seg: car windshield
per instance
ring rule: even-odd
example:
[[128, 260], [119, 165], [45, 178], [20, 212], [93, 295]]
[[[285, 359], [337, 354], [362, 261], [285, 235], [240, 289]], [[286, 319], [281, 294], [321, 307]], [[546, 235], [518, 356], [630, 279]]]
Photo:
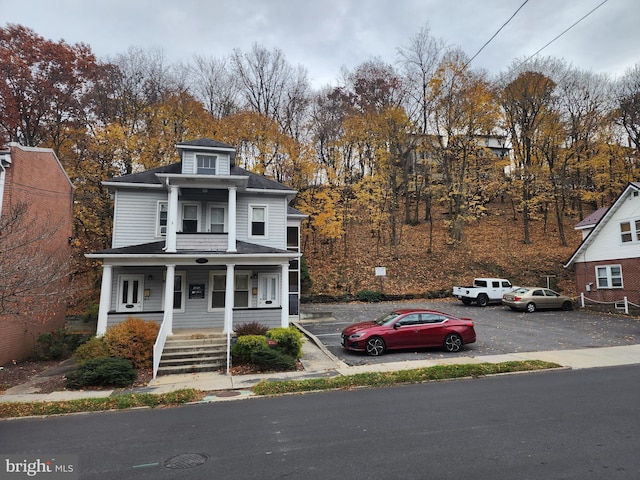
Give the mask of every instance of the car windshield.
[[384, 325], [388, 324], [397, 318], [400, 314], [397, 312], [392, 312], [384, 315], [375, 320], [374, 323], [381, 326]]
[[530, 290], [526, 288], [519, 288], [515, 290], [511, 293], [520, 294], [524, 294], [528, 292]]

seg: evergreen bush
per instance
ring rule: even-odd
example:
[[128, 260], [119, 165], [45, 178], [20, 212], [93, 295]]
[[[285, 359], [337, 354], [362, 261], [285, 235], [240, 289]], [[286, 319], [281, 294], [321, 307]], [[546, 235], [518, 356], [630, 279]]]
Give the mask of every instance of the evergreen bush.
[[268, 349], [267, 338], [263, 335], [246, 335], [238, 338], [231, 348], [231, 353], [234, 360], [235, 361], [242, 363], [250, 362], [253, 353], [260, 350]]
[[251, 363], [264, 370], [279, 371], [288, 371], [296, 369], [296, 363], [295, 359], [276, 350], [267, 348], [265, 349], [257, 350], [253, 352], [250, 359]]
[[121, 387], [125, 387], [131, 385], [134, 381], [137, 375], [130, 360], [121, 358], [108, 357], [91, 359], [80, 365], [75, 371], [68, 375], [66, 385], [70, 389], [79, 389], [90, 386]]
[[272, 341], [272, 348], [283, 354], [291, 357], [294, 359], [298, 359], [302, 357], [302, 343], [303, 335], [294, 325], [286, 328], [281, 327], [270, 329], [267, 333], [267, 339]]
[[37, 350], [37, 354], [40, 358], [49, 360], [50, 359], [54, 360], [68, 358], [76, 349], [91, 337], [88, 335], [69, 332], [62, 327], [54, 331], [42, 333], [38, 336], [36, 341], [39, 345]]
[[383, 301], [385, 298], [385, 294], [379, 291], [369, 290], [362, 290], [357, 292], [355, 296], [358, 301], [372, 303]]

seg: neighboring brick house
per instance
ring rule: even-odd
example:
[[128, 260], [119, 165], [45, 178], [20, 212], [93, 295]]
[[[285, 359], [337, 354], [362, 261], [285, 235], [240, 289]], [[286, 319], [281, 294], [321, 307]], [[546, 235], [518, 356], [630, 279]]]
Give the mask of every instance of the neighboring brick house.
[[[42, 300], [43, 291], [34, 292], [32, 297], [17, 291], [22, 281], [27, 282], [29, 278], [37, 286], [39, 281], [43, 283], [42, 287], [46, 289], [45, 268], [58, 265], [68, 265], [71, 254], [70, 240], [72, 233], [74, 188], [53, 150], [45, 148], [24, 147], [16, 143], [11, 143], [0, 149], [0, 214], [4, 231], [0, 231], [2, 250], [0, 254], [0, 291], [3, 303], [0, 307], [0, 365], [27, 358], [33, 354], [39, 333], [51, 331], [64, 326], [66, 313], [66, 298], [55, 298], [60, 303], [49, 308], [42, 308], [49, 301]], [[7, 228], [7, 218], [21, 206], [29, 205], [20, 222], [26, 229], [24, 234]], [[40, 264], [41, 270], [37, 270], [40, 259], [46, 259], [48, 266]], [[60, 283], [67, 283], [66, 273]], [[54, 297], [48, 289], [50, 297]]]
[[598, 302], [621, 302], [626, 296], [628, 301], [636, 305], [640, 304], [640, 182], [634, 182], [629, 184], [610, 207], [598, 210], [576, 225], [576, 229], [582, 231], [583, 241], [565, 265], [567, 267], [574, 266], [577, 291]]

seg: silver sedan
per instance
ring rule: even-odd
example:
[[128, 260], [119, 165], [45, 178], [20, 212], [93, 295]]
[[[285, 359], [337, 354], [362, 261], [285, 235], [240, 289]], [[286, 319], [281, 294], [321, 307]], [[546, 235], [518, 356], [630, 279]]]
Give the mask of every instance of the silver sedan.
[[566, 311], [573, 309], [573, 303], [571, 298], [560, 294], [550, 289], [538, 287], [520, 287], [513, 291], [503, 295], [502, 303], [508, 306], [513, 310], [521, 310], [532, 313], [539, 309], [561, 309]]

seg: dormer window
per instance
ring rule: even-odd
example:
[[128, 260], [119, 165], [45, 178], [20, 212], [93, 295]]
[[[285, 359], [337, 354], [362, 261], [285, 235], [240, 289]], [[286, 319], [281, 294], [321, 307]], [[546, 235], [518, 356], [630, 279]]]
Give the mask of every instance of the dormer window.
[[197, 165], [197, 174], [212, 175], [217, 175], [217, 155], [196, 155]]

